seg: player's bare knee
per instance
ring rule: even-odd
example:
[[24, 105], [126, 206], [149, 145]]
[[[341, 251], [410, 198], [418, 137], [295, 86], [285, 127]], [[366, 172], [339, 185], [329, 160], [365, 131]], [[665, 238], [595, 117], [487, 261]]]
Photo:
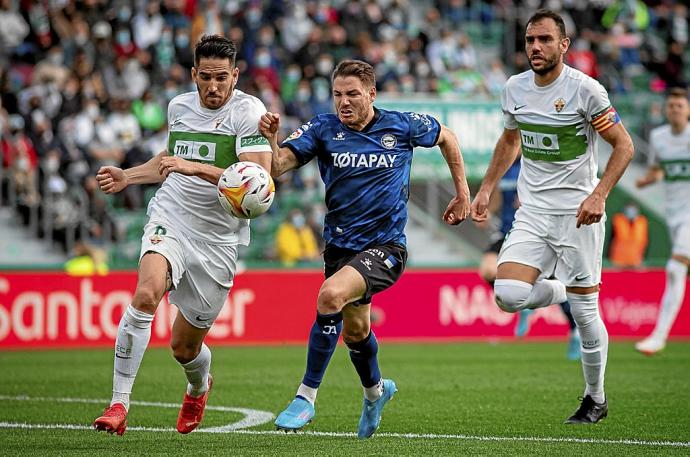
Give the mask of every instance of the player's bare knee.
[[345, 304], [345, 298], [343, 294], [335, 288], [330, 286], [324, 285], [319, 292], [317, 300], [317, 309], [320, 314], [333, 314], [341, 311]]
[[198, 355], [201, 349], [201, 345], [194, 344], [186, 341], [173, 339], [170, 344], [172, 349], [174, 358], [180, 363], [184, 364], [190, 362], [195, 359]]
[[135, 293], [132, 302], [132, 306], [136, 309], [154, 315], [161, 298], [152, 288], [144, 287], [138, 287]]
[[349, 326], [347, 329], [344, 325], [341, 335], [342, 334], [343, 341], [347, 344], [357, 343], [365, 339], [369, 335], [370, 331], [370, 326], [365, 323]]

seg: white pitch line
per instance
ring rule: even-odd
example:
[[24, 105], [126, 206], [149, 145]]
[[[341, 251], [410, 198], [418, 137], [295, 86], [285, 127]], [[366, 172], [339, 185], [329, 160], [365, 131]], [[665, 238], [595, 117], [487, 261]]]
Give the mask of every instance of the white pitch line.
[[[590, 444], [621, 445], [663, 447], [690, 447], [690, 442], [662, 441], [652, 441], [628, 439], [599, 439], [589, 438], [509, 436], [491, 436], [452, 434], [426, 434], [404, 433], [383, 433], [376, 433], [376, 437], [383, 438], [421, 439], [429, 440], [446, 439], [469, 441], [512, 442], [536, 442], [559, 443]], [[287, 433], [280, 431], [233, 430], [219, 430], [219, 428], [196, 429], [193, 433], [211, 433], [216, 434], [221, 433], [247, 435], [275, 435], [296, 436], [300, 435], [341, 438], [356, 438], [356, 433], [338, 432], [326, 432], [310, 431], [298, 433]], [[0, 429], [29, 429], [33, 430], [48, 429], [81, 430], [93, 430], [93, 426], [72, 424], [44, 424], [0, 422]], [[176, 432], [175, 428], [166, 428], [129, 426], [126, 431], [157, 432]]]
[[[233, 412], [242, 414], [244, 417], [236, 422], [229, 424], [207, 429], [210, 432], [225, 432], [264, 424], [271, 421], [276, 417], [270, 412], [245, 408], [207, 405], [206, 410], [226, 412]], [[32, 397], [24, 395], [16, 396], [0, 395], [0, 400], [13, 401], [36, 401], [66, 403], [109, 404], [110, 399], [96, 399], [61, 397]], [[131, 401], [131, 405], [178, 409], [182, 405], [174, 403], [151, 402], [145, 401]], [[164, 431], [168, 429], [155, 430], [158, 431]], [[130, 426], [130, 430], [135, 429]], [[155, 431], [153, 430], [144, 430], [147, 431]]]
[[[378, 437], [412, 439], [446, 439], [472, 441], [512, 442], [537, 442], [560, 443], [593, 444], [612, 444], [638, 446], [684, 447], [690, 447], [690, 442], [672, 441], [653, 441], [629, 439], [610, 439], [554, 437], [506, 436], [491, 436], [456, 434], [439, 434], [391, 433], [384, 432], [375, 434]], [[206, 409], [211, 410], [230, 412], [240, 412], [246, 417], [235, 424], [197, 429], [193, 433], [229, 433], [251, 435], [286, 435], [281, 431], [271, 431], [247, 430], [243, 428], [264, 424], [275, 417], [272, 413], [258, 410], [210, 405]], [[0, 421], [0, 429], [55, 429], [78, 430], [93, 430], [92, 425], [66, 424], [45, 424], [6, 422]], [[32, 397], [23, 395], [17, 396], [0, 395], [0, 400], [13, 401], [34, 401], [76, 403], [109, 403], [107, 399], [95, 399], [60, 397]], [[351, 438], [357, 435], [353, 433], [337, 432], [306, 431], [299, 433], [304, 435], [343, 438]], [[128, 426], [127, 431], [158, 432], [176, 432], [175, 428]], [[139, 401], [132, 401], [132, 405], [172, 408], [179, 408], [180, 404]], [[286, 436], [297, 435], [289, 432]]]

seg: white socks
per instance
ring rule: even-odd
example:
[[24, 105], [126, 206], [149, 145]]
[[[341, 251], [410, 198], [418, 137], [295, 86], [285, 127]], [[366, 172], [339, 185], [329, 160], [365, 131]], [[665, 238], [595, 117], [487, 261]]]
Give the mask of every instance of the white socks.
[[304, 398], [308, 401], [313, 405], [314, 405], [317, 396], [318, 388], [313, 388], [301, 383], [296, 394], [296, 395]]
[[187, 363], [181, 365], [184, 369], [188, 381], [187, 392], [191, 397], [197, 397], [204, 394], [208, 389], [208, 380], [211, 362], [211, 351], [205, 343], [203, 343], [200, 352], [195, 359]]
[[660, 310], [655, 328], [652, 334], [652, 338], [657, 339], [665, 343], [678, 313], [684, 298], [688, 269], [686, 264], [672, 258], [667, 262], [666, 269], [666, 284], [664, 293], [662, 298]]
[[576, 322], [581, 341], [581, 359], [586, 386], [584, 396], [590, 395], [596, 403], [601, 403], [605, 401], [604, 386], [604, 377], [606, 365], [608, 348], [608, 334], [599, 313], [598, 302], [599, 292], [584, 295], [568, 293], [567, 298], [571, 306], [571, 311]]
[[517, 312], [527, 308], [534, 309], [548, 306], [555, 303], [563, 303], [566, 299], [565, 286], [560, 281], [543, 279], [536, 281], [534, 285], [522, 281], [510, 279], [497, 279], [494, 284], [494, 290], [496, 302], [500, 308], [507, 312]]
[[149, 341], [151, 332], [151, 324], [154, 316], [136, 309], [130, 304], [126, 310], [119, 324], [115, 347], [113, 386], [113, 394], [111, 405], [119, 402], [129, 409], [129, 399], [135, 379]]
[[376, 401], [382, 396], [383, 392], [383, 380], [381, 379], [378, 383], [373, 386], [369, 387], [363, 387], [364, 391], [364, 395], [366, 399], [372, 402]]

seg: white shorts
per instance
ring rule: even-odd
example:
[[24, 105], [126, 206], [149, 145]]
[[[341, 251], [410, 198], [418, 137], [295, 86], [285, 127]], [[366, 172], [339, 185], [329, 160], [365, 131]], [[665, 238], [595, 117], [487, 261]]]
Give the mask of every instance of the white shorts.
[[169, 223], [151, 220], [145, 225], [139, 261], [148, 252], [159, 253], [167, 259], [171, 267], [172, 289], [169, 294], [169, 302], [175, 305], [186, 320], [196, 328], [210, 328], [222, 309], [234, 279], [238, 249], [236, 245], [214, 245], [192, 239], [176, 231]]
[[538, 214], [523, 207], [517, 210], [512, 228], [506, 237], [498, 257], [498, 263], [513, 262], [530, 266], [541, 271], [544, 277], [554, 276], [569, 287], [592, 287], [600, 284], [605, 227], [605, 217], [598, 223], [576, 228], [576, 215], [550, 215]]
[[682, 223], [674, 226], [670, 226], [670, 230], [672, 242], [672, 254], [690, 258], [690, 220], [687, 220]]

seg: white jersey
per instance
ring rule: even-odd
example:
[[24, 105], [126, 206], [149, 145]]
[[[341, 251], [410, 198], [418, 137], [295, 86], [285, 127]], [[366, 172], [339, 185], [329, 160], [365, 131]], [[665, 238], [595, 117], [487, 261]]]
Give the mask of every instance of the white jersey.
[[679, 134], [673, 134], [670, 125], [664, 125], [654, 129], [650, 135], [650, 165], [660, 166], [664, 173], [664, 184], [666, 196], [666, 212], [668, 224], [673, 227], [690, 221], [690, 124]]
[[[226, 169], [244, 152], [271, 152], [269, 142], [258, 132], [258, 123], [261, 115], [267, 111], [259, 99], [235, 89], [230, 99], [219, 109], [213, 110], [202, 107], [198, 92], [191, 92], [179, 95], [171, 100], [168, 107], [168, 154]], [[249, 244], [249, 221], [233, 217], [223, 210], [218, 200], [216, 186], [198, 177], [172, 173], [165, 180], [150, 202], [147, 213], [151, 219], [166, 220], [173, 224], [178, 231], [194, 239], [217, 245]]]
[[547, 86], [542, 87], [535, 85], [534, 72], [530, 70], [514, 76], [509, 79], [503, 91], [501, 99], [505, 129], [519, 129], [522, 147], [522, 166], [518, 181], [518, 196], [521, 204], [538, 212], [549, 214], [575, 214], [583, 200], [591, 193], [598, 183], [596, 146], [597, 132], [602, 132], [621, 120], [611, 105], [606, 91], [597, 81], [581, 72], [566, 65], [563, 70], [556, 80]]

